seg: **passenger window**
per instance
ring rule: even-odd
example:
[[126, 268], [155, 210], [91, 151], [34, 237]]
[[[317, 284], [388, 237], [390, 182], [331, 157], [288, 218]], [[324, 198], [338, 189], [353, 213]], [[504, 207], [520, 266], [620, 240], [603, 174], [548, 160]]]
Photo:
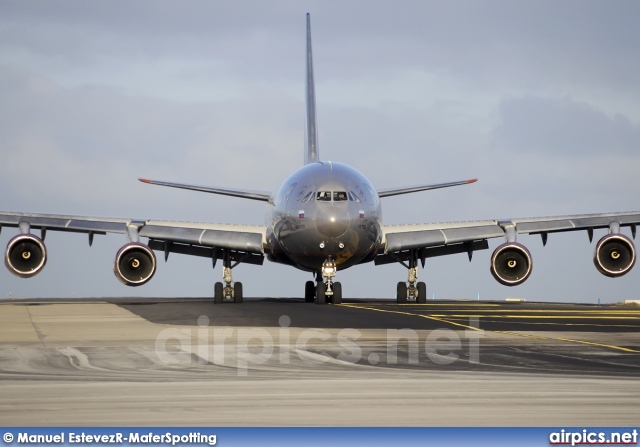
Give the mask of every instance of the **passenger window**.
[[334, 201], [346, 201], [347, 199], [347, 193], [343, 191], [333, 192], [333, 197]]

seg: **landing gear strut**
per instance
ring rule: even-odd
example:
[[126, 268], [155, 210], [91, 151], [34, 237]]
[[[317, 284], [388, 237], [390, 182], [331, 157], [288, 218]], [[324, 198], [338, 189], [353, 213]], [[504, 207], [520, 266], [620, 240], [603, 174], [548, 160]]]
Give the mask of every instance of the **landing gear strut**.
[[408, 282], [399, 282], [397, 286], [397, 303], [407, 303], [409, 299], [415, 299], [417, 304], [426, 304], [426, 284], [423, 282], [417, 282], [418, 275], [417, 274], [417, 253], [413, 252], [409, 259], [409, 266], [403, 262], [400, 263], [408, 268]]
[[305, 302], [311, 302], [315, 300], [315, 304], [325, 304], [328, 302], [335, 304], [341, 304], [342, 300], [342, 287], [340, 282], [333, 281], [337, 271], [335, 261], [330, 257], [323, 262], [321, 270], [316, 273], [316, 283], [315, 287], [312, 281], [308, 281], [305, 285]]
[[229, 251], [225, 251], [223, 255], [223, 278], [224, 284], [221, 282], [216, 282], [214, 288], [214, 303], [218, 304], [222, 303], [226, 300], [233, 300], [234, 303], [243, 303], [243, 287], [241, 282], [233, 282], [232, 269], [240, 263], [231, 264], [231, 255]]

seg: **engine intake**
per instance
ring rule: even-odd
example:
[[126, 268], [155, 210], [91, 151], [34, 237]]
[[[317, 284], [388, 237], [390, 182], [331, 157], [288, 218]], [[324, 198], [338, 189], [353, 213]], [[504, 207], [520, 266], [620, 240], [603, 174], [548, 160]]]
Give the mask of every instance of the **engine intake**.
[[492, 255], [490, 270], [495, 279], [500, 283], [507, 286], [514, 286], [523, 283], [530, 275], [532, 271], [532, 260], [530, 252], [523, 245], [513, 242], [509, 242], [498, 246]]
[[156, 257], [152, 250], [146, 245], [139, 243], [129, 243], [124, 246], [117, 252], [114, 264], [114, 272], [119, 281], [128, 286], [139, 286], [144, 284], [152, 278], [156, 269]]
[[597, 244], [594, 255], [594, 263], [599, 272], [608, 277], [617, 277], [622, 276], [631, 270], [635, 263], [636, 257], [634, 245], [632, 241], [627, 237], [621, 234], [609, 234], [600, 239]]
[[32, 277], [39, 273], [45, 266], [47, 258], [46, 247], [41, 239], [31, 234], [21, 234], [11, 239], [7, 245], [5, 256], [5, 264], [9, 271], [15, 275], [22, 278], [27, 278]]

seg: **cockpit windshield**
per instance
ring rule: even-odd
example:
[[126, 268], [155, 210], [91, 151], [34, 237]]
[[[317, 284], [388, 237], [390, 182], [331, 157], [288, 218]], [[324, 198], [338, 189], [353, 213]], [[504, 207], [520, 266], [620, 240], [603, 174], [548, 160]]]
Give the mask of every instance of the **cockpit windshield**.
[[344, 191], [340, 191], [336, 192], [333, 192], [333, 200], [336, 201], [346, 201], [347, 199], [347, 193]]
[[318, 201], [345, 201], [350, 200], [346, 191], [318, 191], [316, 199]]

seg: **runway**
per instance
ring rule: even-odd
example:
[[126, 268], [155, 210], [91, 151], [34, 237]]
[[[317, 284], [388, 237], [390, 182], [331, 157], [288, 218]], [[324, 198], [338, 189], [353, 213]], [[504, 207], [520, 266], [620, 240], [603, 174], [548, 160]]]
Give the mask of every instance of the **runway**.
[[244, 303], [215, 305], [208, 299], [189, 298], [173, 299], [110, 298], [74, 300], [13, 300], [0, 303], [0, 425], [244, 425], [455, 426], [459, 425], [560, 426], [632, 425], [637, 424], [640, 363], [640, 308], [628, 306], [596, 306], [550, 303], [451, 301], [431, 301], [425, 305], [399, 305], [391, 301], [355, 300], [339, 305], [316, 306], [297, 299], [247, 299]]

